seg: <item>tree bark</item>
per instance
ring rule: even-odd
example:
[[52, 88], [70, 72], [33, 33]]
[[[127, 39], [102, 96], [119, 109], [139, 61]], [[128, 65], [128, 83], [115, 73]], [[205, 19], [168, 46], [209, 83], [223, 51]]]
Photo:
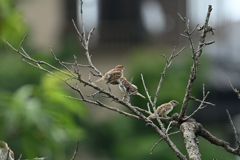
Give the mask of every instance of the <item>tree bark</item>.
[[183, 133], [184, 141], [189, 158], [189, 160], [201, 160], [201, 154], [199, 152], [198, 143], [198, 139], [197, 139], [195, 134], [197, 130], [196, 127], [195, 123], [189, 122], [184, 122], [180, 127], [180, 131]]

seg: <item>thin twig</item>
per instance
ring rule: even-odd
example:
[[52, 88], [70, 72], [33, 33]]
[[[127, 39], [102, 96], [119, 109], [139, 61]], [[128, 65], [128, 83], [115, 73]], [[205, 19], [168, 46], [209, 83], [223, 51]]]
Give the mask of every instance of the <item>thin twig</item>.
[[157, 88], [155, 95], [154, 102], [153, 101], [153, 106], [156, 107], [156, 105], [158, 94], [160, 90], [161, 85], [164, 77], [166, 73], [166, 71], [169, 67], [172, 61], [171, 60], [177, 56], [183, 51], [185, 47], [182, 48], [178, 53], [174, 54], [175, 50], [176, 50], [176, 46], [175, 46], [172, 52], [172, 53], [168, 59], [167, 58], [165, 55], [163, 55], [166, 60], [166, 64], [162, 74], [161, 73], [161, 77], [158, 85]]
[[79, 146], [79, 141], [78, 139], [76, 146], [73, 156], [71, 160], [74, 160], [77, 154], [77, 153]]
[[237, 95], [240, 100], [240, 95], [239, 91], [235, 88], [233, 86], [228, 77], [227, 79], [230, 85], [233, 90]]
[[22, 155], [21, 153], [18, 159], [19, 160], [21, 160], [22, 156]]
[[148, 111], [151, 115], [152, 113], [150, 109], [149, 103], [147, 103], [147, 104]]
[[[152, 154], [154, 149], [155, 149], [155, 148], [163, 139], [164, 138], [160, 138], [158, 142], [154, 144], [154, 145], [151, 150], [150, 154]], [[175, 131], [177, 132], [173, 132], [169, 134], [167, 135], [169, 136], [175, 134], [180, 133], [180, 131]]]
[[17, 52], [19, 53], [21, 47], [23, 42], [26, 38], [28, 34], [26, 34], [23, 38], [19, 45]]
[[155, 149], [155, 147], [164, 139], [160, 138], [158, 142], [155, 143], [151, 150], [150, 154], [152, 154], [154, 149]]
[[197, 24], [194, 29], [190, 32], [190, 35], [192, 35], [195, 30], [196, 30], [199, 25], [200, 24]]
[[150, 115], [152, 113], [146, 110], [135, 106], [135, 108], [139, 111], [146, 113]]
[[97, 100], [96, 103], [97, 101], [98, 105], [109, 109], [109, 110], [113, 110], [113, 111], [117, 112], [126, 116], [132, 117], [138, 119], [140, 119], [139, 116], [138, 116], [125, 112], [114, 107], [111, 107], [105, 104], [104, 104], [101, 102]]
[[203, 97], [205, 97], [205, 84], [203, 84]]
[[153, 107], [153, 101], [152, 103], [151, 96], [149, 94], [148, 90], [145, 84], [144, 77], [143, 79], [143, 74], [141, 74], [141, 77], [145, 91], [149, 101]]
[[[75, 63], [68, 62], [64, 62], [62, 61], [63, 64], [70, 65], [74, 65]], [[92, 67], [89, 65], [77, 64], [78, 66], [83, 67]]]
[[[201, 102], [203, 101], [194, 97], [190, 96], [189, 98], [192, 100], [196, 101], [197, 102]], [[203, 104], [208, 105], [215, 106], [215, 104], [208, 102], [204, 101]]]
[[90, 33], [89, 31], [88, 40], [86, 39], [84, 25], [83, 19], [82, 8], [82, 4], [83, 4], [82, 0], [81, 1], [81, 14], [82, 20], [81, 18], [82, 24], [82, 35], [81, 33], [78, 29], [73, 19], [72, 20], [73, 24], [75, 28], [75, 29], [80, 37], [81, 43], [85, 50], [85, 54], [87, 58], [89, 64], [92, 69], [100, 75], [102, 75], [102, 74], [93, 64], [91, 60], [91, 55], [90, 57], [89, 52], [88, 45], [90, 37], [91, 36], [93, 31], [95, 30], [93, 28], [91, 31]]
[[166, 135], [171, 127], [171, 125], [173, 122], [172, 120], [168, 125], [168, 126], [166, 130]]
[[234, 132], [236, 143], [237, 141], [238, 147], [239, 149], [240, 147], [240, 143], [236, 129], [233, 123], [232, 119], [228, 110], [227, 108], [226, 111], [228, 115], [229, 120]]
[[[26, 55], [19, 51], [15, 48], [8, 42], [5, 40], [4, 41], [5, 43], [16, 52], [20, 54], [22, 57], [23, 58], [32, 62], [36, 64], [38, 67], [35, 66], [35, 67], [43, 70], [44, 68], [39, 66], [42, 64], [45, 65], [64, 74], [71, 77], [72, 76], [71, 74], [57, 68], [46, 62], [42, 61], [38, 61], [34, 59], [29, 56]], [[27, 62], [26, 60], [25, 62]]]
[[74, 77], [75, 77], [74, 73], [60, 61], [61, 60], [57, 58], [53, 51], [51, 45], [50, 47], [50, 51], [55, 60], [64, 68]]
[[186, 117], [183, 118], [184, 122], [185, 121], [190, 118], [196, 113], [200, 110], [205, 108], [207, 105], [203, 106], [205, 100], [210, 92], [208, 90], [207, 94], [206, 94], [198, 108], [190, 115]]
[[87, 95], [87, 97], [93, 97], [94, 99], [95, 95], [96, 95], [102, 92], [98, 91], [90, 95]]

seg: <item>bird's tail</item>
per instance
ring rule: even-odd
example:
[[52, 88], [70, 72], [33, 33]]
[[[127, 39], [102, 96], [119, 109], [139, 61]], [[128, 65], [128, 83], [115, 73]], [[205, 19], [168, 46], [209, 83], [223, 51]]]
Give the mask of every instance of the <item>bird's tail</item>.
[[146, 118], [149, 118], [151, 120], [155, 119], [156, 117], [155, 113], [154, 113], [150, 115]]
[[137, 95], [145, 99], [146, 97], [141, 94], [137, 92], [136, 95]]
[[100, 78], [93, 82], [95, 83], [100, 81], [104, 79], [104, 77], [102, 77]]

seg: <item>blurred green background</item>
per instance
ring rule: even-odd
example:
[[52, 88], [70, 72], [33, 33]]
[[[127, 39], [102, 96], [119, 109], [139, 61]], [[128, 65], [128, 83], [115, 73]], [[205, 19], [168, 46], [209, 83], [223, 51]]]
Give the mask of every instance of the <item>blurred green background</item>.
[[[0, 41], [0, 133], [0, 139], [6, 141], [15, 154], [16, 159], [22, 154], [23, 159], [38, 157], [46, 157], [60, 160], [71, 159], [77, 142], [79, 139], [79, 150], [76, 159], [91, 160], [116, 160], [177, 159], [166, 143], [162, 142], [155, 148], [152, 155], [150, 155], [151, 149], [160, 138], [150, 127], [146, 127], [143, 122], [108, 111], [104, 108], [100, 108], [67, 98], [63, 95], [78, 96], [59, 80], [23, 62], [18, 54], [12, 51], [4, 42]], [[172, 51], [174, 45], [178, 45], [176, 53], [186, 41], [183, 39], [171, 42], [165, 38], [160, 38], [149, 34], [140, 24], [137, 28], [146, 37], [136, 36], [120, 38], [117, 42], [106, 36], [101, 35], [104, 29], [100, 30], [104, 25], [99, 25], [93, 39], [90, 52], [93, 56], [93, 62], [103, 73], [118, 64], [123, 64], [126, 69], [125, 75], [129, 81], [134, 76], [133, 83], [138, 86], [140, 93], [146, 96], [140, 76], [142, 73], [150, 95], [154, 95], [165, 65], [165, 59], [160, 55], [164, 54], [168, 57]], [[0, 35], [16, 48], [26, 33], [30, 34], [23, 44], [25, 51], [34, 58], [38, 60], [43, 60], [55, 66], [61, 68], [51, 55], [48, 47], [36, 44], [33, 37], [36, 33], [28, 19], [20, 2], [9, 0], [0, 0]], [[172, 112], [179, 112], [183, 100], [192, 62], [190, 49], [185, 49], [173, 62], [171, 66], [167, 71], [160, 90], [157, 104], [159, 105], [174, 99], [181, 103]], [[66, 21], [60, 35], [54, 41], [50, 41], [48, 46], [53, 45], [57, 57], [64, 61], [73, 61], [73, 55], [77, 55], [79, 63], [86, 63], [83, 50], [71, 23], [71, 18], [77, 19], [77, 14], [68, 8], [75, 6], [66, 1], [60, 6], [69, 5], [63, 14]], [[226, 152], [220, 147], [214, 146], [199, 136], [201, 159], [234, 159], [234, 156]], [[203, 110], [198, 112], [196, 119], [203, 122], [205, 127], [217, 137], [232, 142], [232, 138], [227, 130], [223, 129], [224, 125], [216, 119], [209, 123]], [[209, 85], [206, 72], [210, 67], [210, 61], [204, 52], [198, 72], [198, 76], [191, 94], [200, 99], [202, 95], [202, 84]], [[187, 155], [181, 132], [170, 137], [182, 153]], [[132, 104], [146, 109], [148, 101], [137, 96], [131, 96]], [[198, 107], [198, 103], [190, 102], [188, 114]], [[114, 92], [120, 97], [122, 96], [117, 87], [113, 86]], [[88, 77], [89, 73], [82, 68], [83, 76]], [[174, 37], [178, 37], [180, 31], [171, 33]], [[39, 23], [39, 28], [49, 23]], [[175, 132], [177, 128], [172, 128], [169, 132]], [[43, 42], [48, 41], [48, 37], [44, 37]], [[212, 99], [215, 103], [217, 98], [213, 96]], [[84, 89], [89, 94], [94, 92]], [[27, 0], [23, 3], [34, 3]], [[104, 101], [101, 96], [96, 96]], [[163, 42], [161, 46], [158, 41]], [[131, 39], [124, 42], [127, 38]], [[215, 113], [212, 109], [210, 112]], [[77, 10], [77, 7], [72, 10]]]

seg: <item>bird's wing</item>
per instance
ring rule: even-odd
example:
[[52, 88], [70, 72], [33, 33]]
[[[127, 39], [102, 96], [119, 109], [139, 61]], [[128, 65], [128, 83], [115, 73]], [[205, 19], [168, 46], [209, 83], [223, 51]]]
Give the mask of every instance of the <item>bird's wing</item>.
[[155, 119], [156, 117], [155, 113], [152, 114], [147, 117], [147, 118], [151, 119]]
[[14, 160], [14, 154], [12, 150], [9, 150], [11, 156]]
[[129, 88], [128, 86], [129, 90], [129, 92], [132, 93], [136, 94], [134, 93], [136, 93], [138, 88], [136, 88], [138, 87], [133, 84], [128, 83]]
[[163, 105], [165, 106], [161, 108], [160, 114], [164, 113], [170, 110], [172, 106], [170, 105], [172, 104], [165, 104], [167, 105]]
[[160, 114], [165, 112], [169, 110], [170, 108], [171, 110], [171, 104], [164, 104], [160, 106], [157, 108], [157, 113]]
[[112, 69], [107, 72], [100, 78], [93, 82], [96, 83], [97, 82], [105, 79], [105, 80], [109, 79], [111, 73], [114, 72], [114, 69]]
[[116, 83], [117, 80], [122, 77], [122, 72], [120, 71], [114, 71], [111, 73], [109, 73], [109, 77], [107, 83]]

